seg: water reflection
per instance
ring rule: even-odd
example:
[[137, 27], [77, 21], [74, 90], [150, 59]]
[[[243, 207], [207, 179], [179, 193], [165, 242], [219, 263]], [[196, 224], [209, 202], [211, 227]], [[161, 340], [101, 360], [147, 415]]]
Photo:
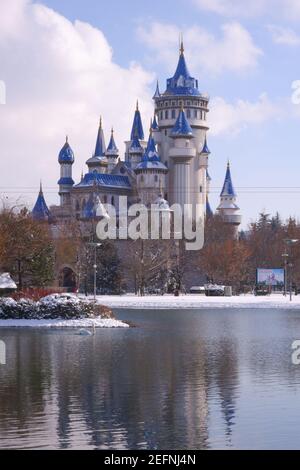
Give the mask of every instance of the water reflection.
[[[290, 361], [290, 346], [300, 322], [296, 312], [248, 311], [211, 311], [119, 312], [119, 316], [134, 321], [139, 327], [127, 330], [100, 330], [95, 337], [78, 337], [74, 331], [2, 330], [1, 336], [7, 343], [7, 366], [0, 368], [0, 447], [36, 448], [159, 449], [202, 449], [218, 447], [275, 447], [283, 442], [287, 448], [291, 444], [300, 446], [292, 434], [295, 417], [300, 418], [300, 412], [294, 409], [299, 398], [299, 384], [300, 372]], [[271, 421], [280, 421], [286, 435], [278, 437]], [[259, 426], [265, 440], [255, 438]]]

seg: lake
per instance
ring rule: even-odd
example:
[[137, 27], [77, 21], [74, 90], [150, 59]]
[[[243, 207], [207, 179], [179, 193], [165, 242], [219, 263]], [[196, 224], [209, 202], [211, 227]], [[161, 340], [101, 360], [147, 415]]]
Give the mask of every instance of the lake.
[[0, 365], [0, 448], [121, 449], [277, 449], [300, 448], [300, 366], [293, 365], [291, 359], [293, 341], [300, 338], [300, 310], [218, 308], [195, 310], [115, 310], [118, 318], [133, 321], [137, 328], [123, 329], [98, 329], [94, 337], [81, 337], [73, 330], [0, 329], [0, 339], [5, 341], [7, 349], [7, 365]]

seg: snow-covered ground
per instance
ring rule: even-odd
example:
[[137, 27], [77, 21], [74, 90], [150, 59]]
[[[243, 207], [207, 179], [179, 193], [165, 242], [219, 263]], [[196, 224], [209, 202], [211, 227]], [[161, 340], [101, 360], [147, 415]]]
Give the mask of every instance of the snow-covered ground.
[[286, 297], [280, 294], [263, 297], [256, 297], [252, 295], [243, 295], [235, 297], [209, 297], [198, 295], [184, 295], [177, 297], [171, 295], [157, 296], [151, 296], [139, 297], [134, 295], [114, 296], [98, 296], [96, 301], [111, 308], [156, 309], [170, 309], [193, 308], [209, 309], [210, 308], [265, 308], [300, 309], [300, 296], [293, 296], [292, 302]]
[[57, 319], [53, 320], [28, 320], [24, 319], [18, 320], [13, 319], [11, 320], [0, 320], [0, 328], [10, 327], [16, 327], [23, 328], [27, 327], [36, 328], [93, 328], [94, 325], [96, 329], [97, 328], [124, 328], [129, 327], [129, 325], [121, 321], [114, 319], [102, 319], [100, 318], [91, 319], [87, 319], [65, 320], [61, 320]]

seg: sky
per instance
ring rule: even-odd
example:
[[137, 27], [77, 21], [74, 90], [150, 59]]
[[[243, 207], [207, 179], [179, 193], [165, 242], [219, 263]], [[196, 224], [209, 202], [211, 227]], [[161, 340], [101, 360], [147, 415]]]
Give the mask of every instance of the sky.
[[48, 205], [58, 203], [57, 184], [59, 173], [57, 157], [67, 134], [75, 155], [74, 176], [78, 179], [94, 149], [99, 117], [103, 115], [103, 123], [107, 142], [113, 125], [118, 146], [124, 152], [123, 142], [129, 137], [136, 100], [139, 100], [145, 131], [153, 113], [152, 99], [157, 78], [163, 91], [166, 79], [174, 74], [178, 59], [178, 42], [180, 33], [184, 34], [185, 54], [191, 74], [199, 79], [199, 90], [210, 94], [210, 105], [208, 142], [211, 151], [209, 172], [212, 177], [210, 203], [216, 209], [228, 159], [231, 163], [233, 181], [243, 217], [243, 228], [261, 212], [274, 213], [278, 211], [284, 219], [291, 215], [300, 220], [300, 105], [292, 85], [300, 78], [300, 2], [296, 0], [253, 0], [246, 5], [243, 0], [153, 0], [149, 2], [133, 0], [46, 0], [39, 2], [28, 0], [0, 0], [0, 81], [6, 85], [6, 104], [0, 104], [0, 194], [4, 198], [33, 206], [41, 179]]

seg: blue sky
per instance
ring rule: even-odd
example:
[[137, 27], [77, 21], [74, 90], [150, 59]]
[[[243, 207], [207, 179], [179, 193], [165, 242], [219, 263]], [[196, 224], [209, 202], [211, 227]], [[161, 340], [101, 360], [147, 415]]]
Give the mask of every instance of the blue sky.
[[[45, 0], [41, 3], [73, 23], [77, 20], [87, 23], [103, 33], [107, 44], [113, 51], [111, 62], [121, 68], [125, 82], [137, 80], [136, 72], [128, 72], [134, 61], [140, 69], [142, 85], [137, 92], [145, 111], [145, 127], [151, 110], [151, 95], [157, 77], [163, 89], [167, 77], [172, 75], [176, 67], [177, 57], [178, 32], [184, 32], [187, 59], [191, 73], [199, 79], [199, 88], [210, 93], [212, 106], [209, 145], [212, 153], [210, 159], [210, 172], [212, 180], [211, 203], [214, 209], [218, 203], [218, 194], [222, 185], [228, 157], [232, 164], [233, 181], [239, 196], [238, 201], [244, 217], [244, 226], [263, 210], [274, 213], [278, 210], [284, 218], [290, 215], [300, 218], [299, 196], [300, 154], [300, 105], [291, 104], [292, 82], [300, 78], [299, 54], [300, 50], [300, 4], [294, 0], [255, 0], [244, 9], [244, 2], [235, 0], [170, 0], [145, 2], [133, 0], [126, 1], [112, 0]], [[50, 202], [56, 202], [55, 187], [57, 170], [55, 157], [48, 155], [44, 162], [35, 159], [36, 172], [28, 176], [28, 186], [32, 189], [41, 176], [45, 182], [45, 192]], [[74, 121], [73, 139], [81, 155], [75, 174], [79, 174], [88, 156], [83, 154], [93, 144], [78, 138], [79, 125]], [[33, 60], [41, 54], [38, 47], [46, 47], [44, 40], [50, 29], [46, 21], [33, 15], [31, 29], [38, 22], [37, 37], [41, 37], [40, 46], [33, 45], [38, 52]], [[130, 128], [135, 91], [133, 86], [131, 100], [125, 109], [117, 109], [120, 99], [113, 100], [114, 116], [106, 119], [116, 121], [119, 114], [125, 114]], [[53, 118], [53, 134], [49, 136], [42, 130], [49, 140], [49, 148], [59, 150], [59, 143]], [[3, 63], [3, 77], [10, 76], [12, 65], [7, 58]], [[96, 112], [95, 105], [93, 111], [88, 110], [91, 120], [87, 125], [88, 140], [94, 139], [95, 130], [89, 131], [92, 116]], [[125, 120], [120, 126], [120, 141], [127, 131]], [[11, 0], [17, 4], [32, 4], [28, 0]], [[21, 49], [13, 39], [9, 50]], [[37, 141], [35, 145], [41, 153], [42, 141]], [[51, 22], [52, 34], [51, 38], [55, 38], [56, 30]], [[18, 173], [14, 184], [22, 186]], [[31, 124], [36, 127], [38, 120], [36, 115]], [[30, 149], [29, 141], [24, 143], [24, 149]], [[108, 82], [113, 83], [115, 76], [113, 72]], [[0, 55], [9, 52], [0, 47]], [[52, 160], [54, 170], [47, 171]], [[61, 133], [68, 132], [67, 122]], [[37, 62], [36, 70], [43, 69]], [[54, 80], [48, 87], [55, 87]], [[106, 83], [108, 96], [111, 91]], [[74, 34], [66, 28], [66, 34]], [[73, 54], [74, 45], [69, 44]], [[87, 101], [94, 98], [87, 96]]]

